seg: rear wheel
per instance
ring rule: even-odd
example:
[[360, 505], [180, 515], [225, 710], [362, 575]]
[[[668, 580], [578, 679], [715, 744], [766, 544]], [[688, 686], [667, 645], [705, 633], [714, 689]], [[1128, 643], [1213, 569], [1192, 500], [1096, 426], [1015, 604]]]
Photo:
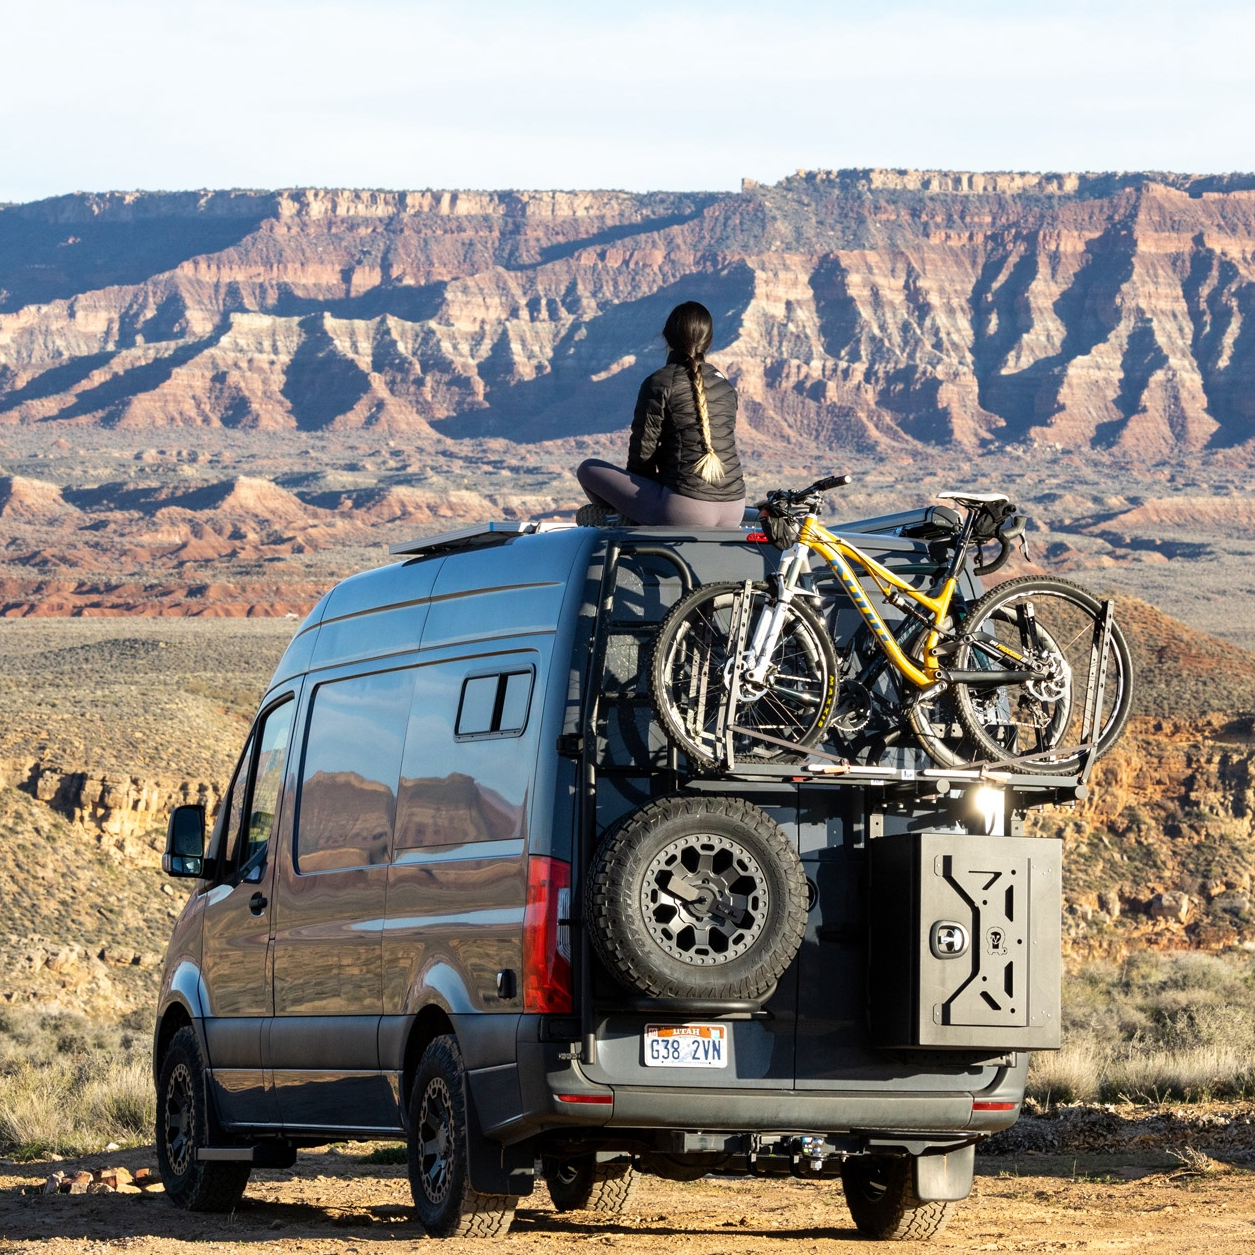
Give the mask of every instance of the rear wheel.
[[1011, 766], [1026, 772], [1068, 775], [1080, 769], [1082, 743], [1093, 743], [1098, 755], [1110, 748], [1123, 730], [1130, 713], [1133, 680], [1132, 659], [1120, 628], [1114, 623], [1100, 664], [1105, 675], [1104, 696], [1091, 731], [1083, 728], [1092, 651], [1096, 648], [1102, 604], [1083, 588], [1066, 580], [1029, 576], [999, 585], [976, 604], [965, 626], [964, 638], [954, 656], [955, 669], [969, 671], [1015, 669], [1017, 658], [1039, 673], [1036, 678], [1022, 683], [984, 685], [956, 683], [953, 692], [958, 714], [967, 732], [984, 756], [994, 760], [1030, 756], [1032, 760]]
[[210, 1144], [211, 1119], [206, 1088], [206, 1072], [197, 1035], [189, 1025], [176, 1031], [162, 1061], [157, 1086], [156, 1148], [159, 1171], [166, 1194], [178, 1206], [191, 1211], [228, 1212], [235, 1208], [245, 1189], [251, 1170], [249, 1163], [228, 1161], [200, 1162], [197, 1151]]
[[468, 1096], [464, 1066], [456, 1039], [447, 1034], [434, 1039], [423, 1054], [413, 1088], [409, 1113], [408, 1162], [410, 1183], [418, 1219], [432, 1237], [495, 1237], [508, 1231], [515, 1207], [514, 1196], [483, 1194], [470, 1187]]
[[586, 1210], [607, 1214], [618, 1214], [628, 1206], [635, 1191], [637, 1176], [631, 1158], [600, 1163], [593, 1154], [564, 1159], [546, 1156], [542, 1158], [544, 1176], [553, 1203], [559, 1211]]
[[[710, 769], [725, 762], [723, 730], [719, 722], [731, 679], [734, 615], [745, 593], [743, 584], [711, 584], [699, 588], [674, 606], [658, 630], [651, 661], [650, 676], [655, 711], [664, 730], [693, 763]], [[796, 600], [784, 610], [784, 622], [763, 687], [744, 691], [729, 719], [747, 731], [732, 736], [735, 761], [791, 761], [821, 739], [835, 704], [838, 666], [833, 645], [821, 620], [804, 601]], [[770, 591], [762, 584], [750, 587], [750, 633], [770, 604]]]
[[628, 988], [656, 997], [728, 999], [752, 999], [768, 992], [796, 955], [804, 932], [808, 895], [800, 858], [783, 831], [761, 809], [733, 797], [662, 797], [634, 813], [604, 838], [595, 851], [589, 873], [587, 917], [594, 946], [607, 969]]
[[881, 1240], [927, 1240], [943, 1230], [956, 1206], [954, 1202], [921, 1202], [915, 1194], [912, 1178], [912, 1161], [908, 1156], [860, 1155], [845, 1160], [842, 1166], [842, 1185], [851, 1216], [860, 1233], [870, 1238]]

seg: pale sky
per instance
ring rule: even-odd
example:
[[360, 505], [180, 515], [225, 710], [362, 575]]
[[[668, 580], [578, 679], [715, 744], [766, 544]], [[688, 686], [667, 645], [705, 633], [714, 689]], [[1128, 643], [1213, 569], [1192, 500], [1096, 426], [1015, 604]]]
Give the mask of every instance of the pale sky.
[[985, 170], [1166, 170], [1208, 172], [1255, 169], [1255, 3], [1224, 0], [1063, 0], [1058, 2], [870, 0], [770, 0], [620, 4], [465, 0], [0, 0], [0, 202], [29, 200], [79, 190], [255, 187], [734, 189], [744, 175], [771, 183], [801, 167], [900, 166]]

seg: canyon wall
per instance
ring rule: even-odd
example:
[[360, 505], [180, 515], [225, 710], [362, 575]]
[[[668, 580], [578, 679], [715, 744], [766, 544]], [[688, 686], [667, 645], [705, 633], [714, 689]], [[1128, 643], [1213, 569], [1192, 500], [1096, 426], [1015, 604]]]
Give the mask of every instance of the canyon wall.
[[0, 423], [163, 428], [212, 427], [403, 433], [410, 444], [498, 435], [523, 444], [617, 430], [627, 423], [639, 379], [661, 360], [658, 331], [672, 303], [699, 298], [716, 314], [715, 359], [740, 387], [748, 443], [875, 449], [906, 444], [977, 450], [1001, 443], [1104, 450], [1145, 462], [1210, 448], [1246, 461], [1255, 433], [1255, 178], [1163, 175], [1041, 175], [865, 170], [800, 173], [768, 188], [748, 180], [739, 194], [286, 191], [79, 195], [0, 209]]

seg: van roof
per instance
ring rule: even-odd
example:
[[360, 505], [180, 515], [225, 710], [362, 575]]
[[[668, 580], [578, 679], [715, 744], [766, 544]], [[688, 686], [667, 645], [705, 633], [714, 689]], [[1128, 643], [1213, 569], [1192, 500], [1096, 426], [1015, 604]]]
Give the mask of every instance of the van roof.
[[419, 555], [445, 552], [525, 534], [533, 534], [570, 529], [576, 525], [570, 521], [555, 521], [516, 520], [512, 521], [488, 521], [447, 532], [389, 546], [389, 553], [393, 555]]

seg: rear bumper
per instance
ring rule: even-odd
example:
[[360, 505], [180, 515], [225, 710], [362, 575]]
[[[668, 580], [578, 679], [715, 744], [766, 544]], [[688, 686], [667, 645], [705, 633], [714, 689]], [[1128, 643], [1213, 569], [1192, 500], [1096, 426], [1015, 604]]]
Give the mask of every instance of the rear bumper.
[[550, 1130], [577, 1127], [612, 1130], [694, 1130], [735, 1133], [913, 1134], [934, 1133], [944, 1138], [989, 1134], [1012, 1125], [1020, 1112], [1027, 1061], [1023, 1055], [1017, 1067], [1001, 1069], [994, 1084], [979, 1091], [757, 1089], [749, 1084], [733, 1089], [595, 1084], [586, 1077], [575, 1060], [563, 1059], [559, 1043], [518, 1043], [518, 1065], [471, 1074], [472, 1087], [485, 1133], [507, 1145]]

